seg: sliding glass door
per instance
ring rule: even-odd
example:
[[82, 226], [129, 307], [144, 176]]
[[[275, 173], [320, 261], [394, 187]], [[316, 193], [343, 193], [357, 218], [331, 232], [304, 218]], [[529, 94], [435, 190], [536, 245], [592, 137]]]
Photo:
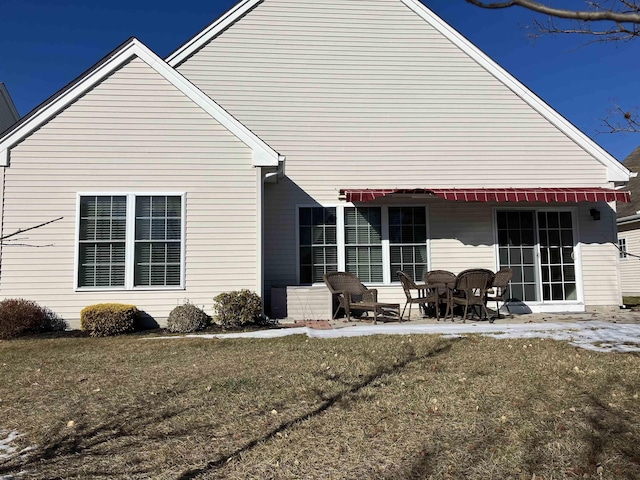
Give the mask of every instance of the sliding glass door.
[[577, 299], [575, 260], [575, 237], [573, 229], [572, 211], [499, 210], [496, 214], [499, 268], [511, 267], [514, 273], [511, 285], [511, 297], [526, 302], [572, 301]]

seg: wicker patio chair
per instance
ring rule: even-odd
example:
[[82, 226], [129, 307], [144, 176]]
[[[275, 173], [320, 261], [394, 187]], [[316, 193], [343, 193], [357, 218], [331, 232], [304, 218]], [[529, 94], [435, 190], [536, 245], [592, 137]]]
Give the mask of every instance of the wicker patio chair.
[[387, 304], [381, 303], [377, 301], [377, 290], [368, 288], [364, 286], [356, 275], [346, 272], [332, 272], [324, 275], [323, 279], [329, 290], [338, 299], [339, 305], [331, 318], [335, 320], [340, 307], [344, 309], [348, 321], [351, 321], [351, 311], [360, 311], [364, 312], [373, 311], [374, 315], [374, 323], [377, 323], [377, 317], [382, 307], [396, 307], [399, 311], [399, 305]]
[[402, 319], [408, 304], [409, 308], [408, 318], [411, 319], [411, 309], [413, 304], [425, 305], [430, 304], [436, 305], [436, 315], [438, 310], [437, 306], [438, 302], [438, 296], [437, 291], [432, 290], [428, 290], [423, 286], [418, 286], [404, 271], [398, 271], [397, 274], [402, 285], [406, 298], [406, 302], [399, 319]]
[[446, 305], [444, 318], [446, 319], [449, 313], [452, 312], [452, 304], [451, 302], [452, 292], [457, 280], [456, 275], [451, 272], [443, 270], [434, 270], [426, 273], [424, 277], [425, 287], [427, 290], [437, 295], [438, 299], [436, 306], [436, 317], [438, 321], [440, 320], [439, 311], [442, 304]]
[[460, 305], [464, 306], [463, 323], [466, 323], [467, 313], [469, 307], [478, 307], [482, 313], [484, 311], [485, 318], [489, 318], [486, 306], [487, 289], [491, 286], [495, 274], [489, 270], [481, 269], [470, 269], [462, 272], [458, 275], [455, 290], [452, 296], [452, 306]]
[[496, 301], [496, 311], [498, 319], [502, 318], [500, 315], [499, 302], [503, 302], [504, 305], [509, 313], [510, 315], [510, 312], [507, 300], [508, 285], [513, 276], [513, 270], [510, 268], [503, 268], [496, 273], [491, 286], [493, 290], [493, 293], [487, 296], [487, 301]]

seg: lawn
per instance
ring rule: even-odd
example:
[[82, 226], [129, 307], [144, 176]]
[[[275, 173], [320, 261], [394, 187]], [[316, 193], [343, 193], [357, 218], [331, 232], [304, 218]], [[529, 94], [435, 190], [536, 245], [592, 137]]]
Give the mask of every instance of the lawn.
[[0, 476], [27, 472], [15, 478], [320, 479], [533, 479], [636, 479], [640, 476], [640, 356], [632, 354], [594, 353], [548, 339], [500, 340], [474, 336], [455, 339], [429, 335], [361, 337], [325, 340], [296, 336], [266, 340], [153, 339], [137, 335], [109, 338], [43, 338], [0, 342], [0, 429], [20, 431], [19, 447], [36, 447], [22, 456], [0, 461]]

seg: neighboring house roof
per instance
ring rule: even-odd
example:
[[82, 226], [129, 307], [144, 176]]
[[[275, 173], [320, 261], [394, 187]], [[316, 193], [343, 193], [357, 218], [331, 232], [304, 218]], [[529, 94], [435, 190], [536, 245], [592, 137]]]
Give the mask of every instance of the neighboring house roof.
[[0, 133], [4, 131], [20, 119], [20, 116], [4, 83], [0, 82]]
[[[640, 211], [640, 176], [635, 176], [637, 177], [631, 178], [626, 188], [631, 192], [631, 202], [618, 205], [617, 216], [619, 221], [627, 217], [637, 216], [637, 212]], [[638, 146], [632, 153], [628, 155], [622, 163], [628, 169], [632, 172], [640, 172], [640, 146]]]
[[[406, 5], [410, 9], [456, 45], [535, 110], [603, 165], [607, 170], [607, 179], [611, 182], [628, 182], [631, 173], [619, 162], [601, 147], [551, 107], [453, 28], [426, 7], [418, 0], [398, 0]], [[178, 49], [167, 58], [167, 63], [173, 67], [177, 67], [197, 51], [226, 30], [245, 15], [265, 0], [243, 0], [238, 4]]]
[[49, 98], [12, 126], [0, 136], [0, 166], [7, 166], [9, 161], [9, 149], [98, 84], [109, 75], [136, 56], [141, 59], [226, 128], [240, 140], [253, 150], [253, 166], [276, 166], [284, 159], [274, 150], [214, 101], [206, 95], [137, 39], [132, 37], [126, 41], [75, 80]]

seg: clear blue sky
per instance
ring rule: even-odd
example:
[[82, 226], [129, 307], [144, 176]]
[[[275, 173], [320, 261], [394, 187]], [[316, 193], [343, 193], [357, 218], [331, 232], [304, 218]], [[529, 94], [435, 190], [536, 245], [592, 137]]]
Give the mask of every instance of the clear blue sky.
[[[178, 2], [163, 0], [110, 0], [102, 2], [79, 0], [0, 0], [0, 81], [5, 83], [21, 115], [25, 114], [87, 69], [130, 36], [136, 36], [160, 56], [164, 58], [234, 5], [236, 0], [190, 0]], [[519, 8], [497, 11], [486, 11], [470, 5], [463, 0], [423, 0], [424, 3], [563, 115], [621, 161], [640, 143], [640, 134], [597, 134], [600, 122], [615, 101], [629, 108], [640, 106], [638, 87], [640, 76], [640, 39], [630, 43], [584, 45], [590, 38], [573, 36], [548, 36], [531, 41], [525, 27], [530, 24], [534, 14]], [[584, 6], [583, 0], [563, 0], [563, 6]]]

